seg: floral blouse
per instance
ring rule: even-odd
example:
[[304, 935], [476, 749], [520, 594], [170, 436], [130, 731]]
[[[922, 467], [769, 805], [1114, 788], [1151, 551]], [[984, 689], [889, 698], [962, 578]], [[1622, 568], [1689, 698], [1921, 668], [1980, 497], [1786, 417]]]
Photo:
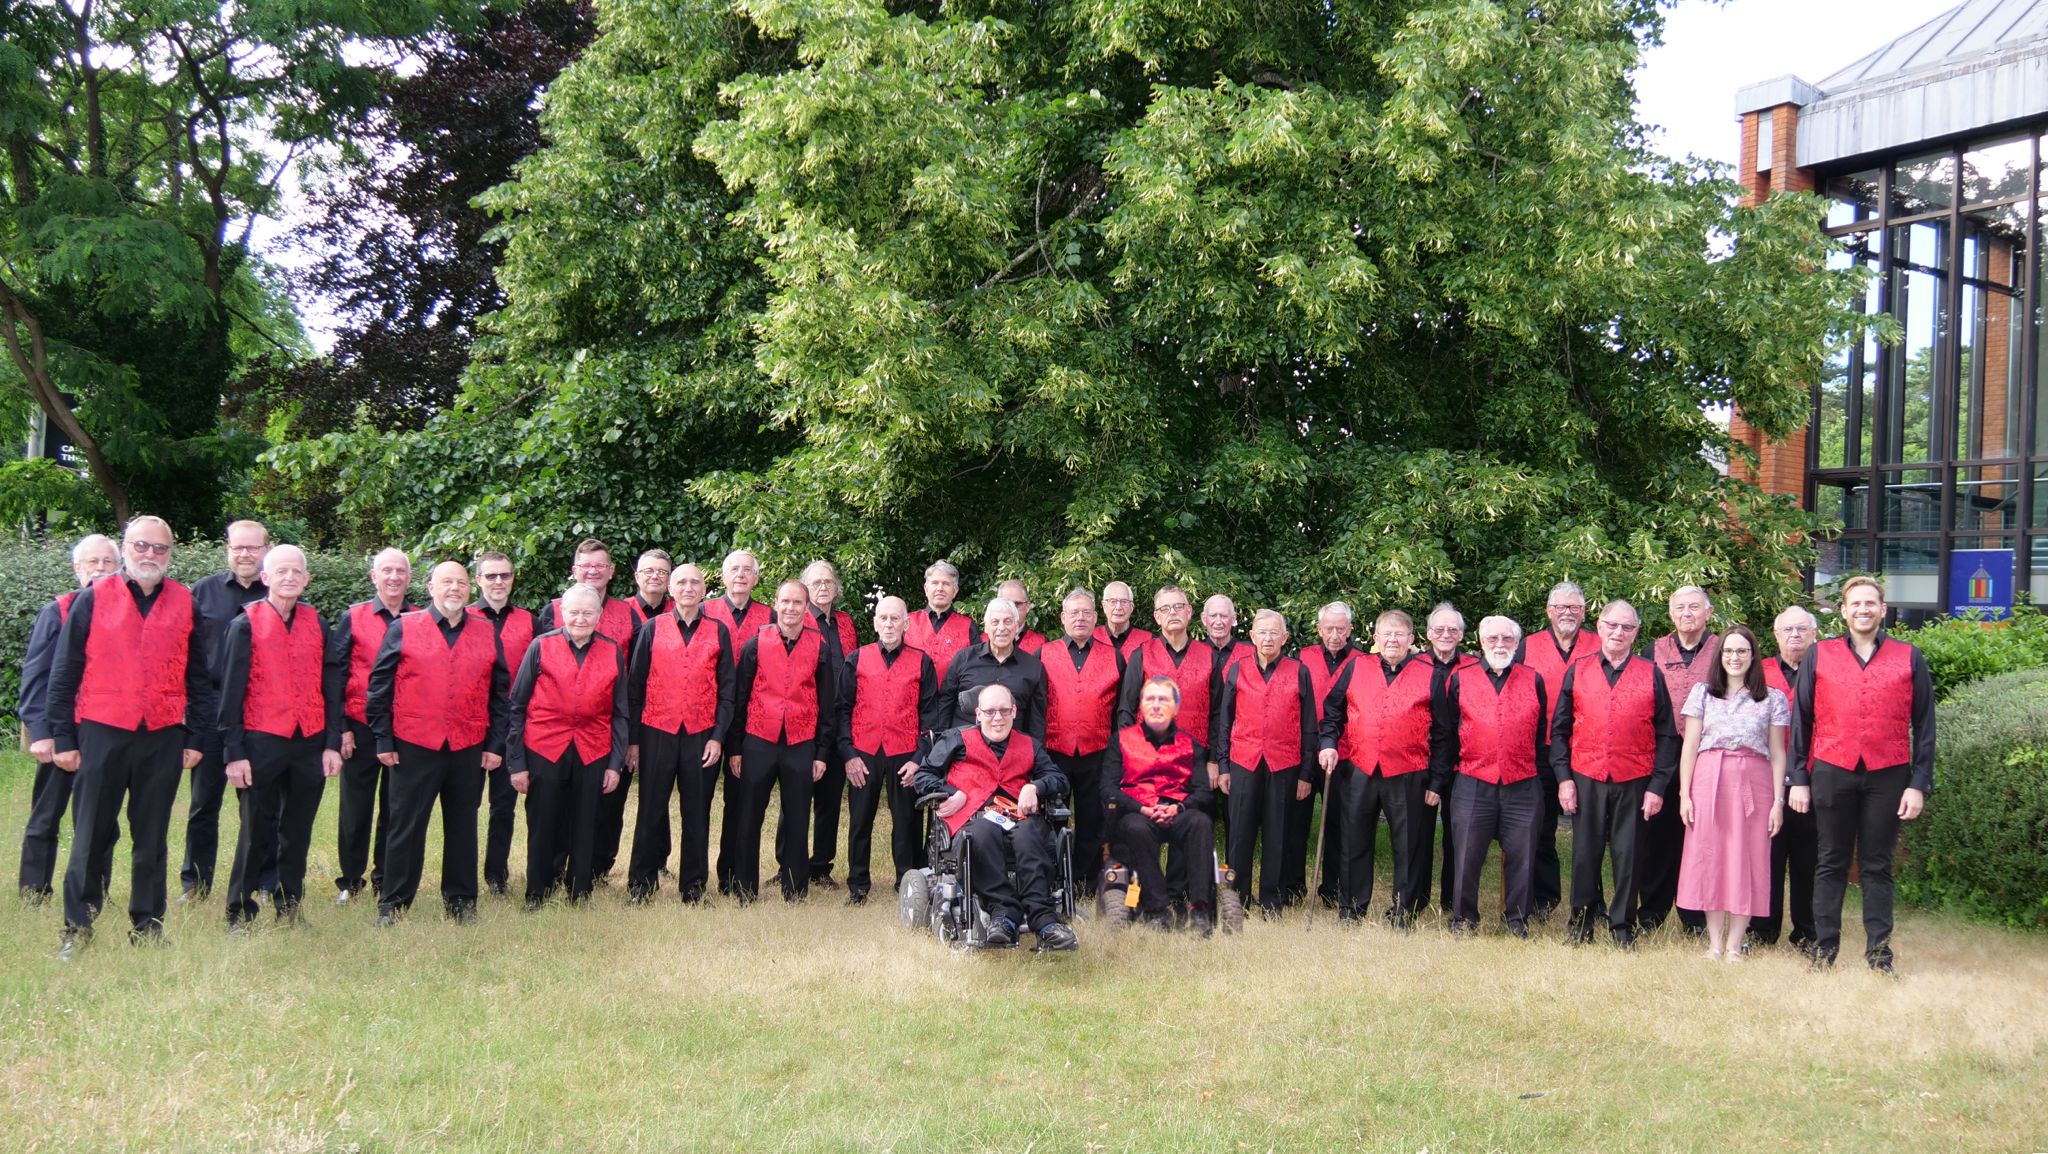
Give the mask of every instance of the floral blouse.
[[1737, 685], [1726, 699], [1710, 695], [1705, 682], [1694, 686], [1681, 712], [1684, 718], [1702, 718], [1702, 733], [1699, 750], [1747, 750], [1769, 757], [1769, 727], [1790, 725], [1790, 708], [1784, 693], [1775, 688], [1768, 688], [1766, 701], [1757, 701]]

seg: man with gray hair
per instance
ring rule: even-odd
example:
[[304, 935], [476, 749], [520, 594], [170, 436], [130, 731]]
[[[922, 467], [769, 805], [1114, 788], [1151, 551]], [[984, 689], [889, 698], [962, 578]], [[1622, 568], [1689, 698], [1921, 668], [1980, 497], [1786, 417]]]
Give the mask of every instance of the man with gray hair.
[[[1438, 875], [1438, 906], [1449, 911], [1454, 883], [1454, 844], [1447, 803], [1424, 809], [1422, 818], [1414, 823], [1417, 877], [1422, 885], [1415, 895], [1423, 908], [1427, 905], [1427, 884], [1434, 872]], [[1443, 601], [1433, 609], [1426, 620], [1424, 654], [1439, 679], [1467, 666], [1480, 665], [1479, 657], [1462, 650], [1467, 627], [1463, 614], [1450, 601]], [[1441, 868], [1434, 867], [1439, 826], [1442, 840]]]
[[[254, 520], [238, 520], [226, 527], [226, 570], [195, 581], [190, 588], [206, 655], [211, 700], [218, 701], [224, 677], [224, 639], [230, 623], [242, 616], [245, 606], [262, 600], [268, 592], [259, 568], [270, 543], [266, 526]], [[218, 858], [219, 815], [226, 788], [221, 735], [213, 728], [214, 706], [209, 706], [206, 731], [198, 735], [204, 757], [191, 771], [184, 857], [180, 872], [181, 904], [209, 896]], [[258, 862], [259, 871], [270, 873], [274, 863]]]
[[[1326, 809], [1320, 847], [1309, 846], [1316, 795], [1326, 789], [1332, 775], [1314, 770], [1308, 773], [1310, 795], [1291, 806], [1283, 853], [1283, 900], [1290, 905], [1307, 894], [1307, 864], [1310, 853], [1321, 852], [1322, 867], [1318, 898], [1327, 906], [1334, 908], [1340, 900], [1343, 863], [1342, 822], [1328, 810], [1336, 805], [1334, 797], [1324, 802]], [[1334, 683], [1359, 659], [1361, 651], [1352, 642], [1354, 623], [1352, 610], [1345, 601], [1333, 601], [1323, 606], [1317, 614], [1316, 628], [1319, 644], [1297, 650], [1296, 656], [1310, 675], [1318, 731], [1324, 719], [1327, 698]]]
[[943, 672], [949, 668], [954, 656], [980, 640], [980, 635], [972, 619], [953, 610], [960, 586], [959, 570], [949, 562], [939, 559], [926, 568], [923, 584], [928, 606], [912, 614], [906, 630], [907, 643], [931, 656], [935, 667]]
[[1046, 637], [1038, 631], [1029, 627], [1032, 604], [1028, 590], [1024, 582], [1013, 578], [1002, 581], [998, 587], [997, 596], [1010, 601], [1019, 610], [1020, 630], [1017, 643], [1019, 650], [1037, 657], [1046, 642]]
[[[1772, 839], [1770, 908], [1768, 916], [1752, 919], [1748, 933], [1763, 945], [1775, 945], [1781, 936], [1788, 908], [1791, 922], [1790, 945], [1802, 950], [1810, 949], [1816, 938], [1813, 902], [1814, 877], [1818, 864], [1818, 836], [1812, 808], [1802, 812], [1786, 807], [1779, 833]], [[1779, 654], [1762, 662], [1766, 685], [1785, 694], [1788, 702], [1795, 700], [1792, 685], [1819, 637], [1817, 616], [1802, 606], [1789, 606], [1776, 617], [1773, 630]]]
[[[31, 754], [36, 764], [29, 817], [24, 829], [19, 878], [21, 897], [31, 905], [41, 905], [53, 892], [54, 867], [62, 819], [70, 802], [75, 776], [54, 766], [55, 747], [45, 709], [49, 675], [58, 639], [76, 596], [100, 577], [116, 572], [120, 564], [119, 550], [112, 538], [95, 533], [80, 539], [71, 550], [71, 566], [79, 588], [59, 595], [37, 612], [21, 669], [18, 717], [29, 738]], [[110, 875], [113, 841], [108, 842], [108, 859], [99, 867], [102, 877]]]
[[885, 596], [877, 601], [873, 621], [877, 641], [847, 655], [841, 682], [846, 691], [839, 699], [838, 756], [848, 788], [849, 821], [847, 890], [849, 904], [864, 903], [871, 886], [872, 831], [881, 796], [886, 793], [892, 818], [891, 839], [894, 889], [899, 889], [904, 875], [927, 864], [912, 784], [922, 755], [928, 751], [929, 734], [942, 727], [950, 712], [940, 704], [937, 673], [928, 656], [904, 643], [909, 611], [901, 597]]
[[951, 710], [950, 727], [974, 724], [974, 703], [982, 686], [1002, 683], [1010, 692], [1017, 711], [1015, 727], [1042, 743], [1045, 735], [1045, 673], [1040, 659], [1021, 650], [1017, 643], [1022, 620], [1015, 606], [1005, 598], [994, 598], [987, 603], [982, 624], [983, 640], [960, 651], [946, 668], [940, 685], [939, 702]]
[[[1705, 913], [1675, 906], [1686, 831], [1677, 802], [1678, 775], [1674, 774], [1662, 794], [1663, 805], [1654, 818], [1646, 820], [1639, 849], [1641, 890], [1641, 924], [1646, 931], [1659, 926], [1675, 907], [1685, 932], [1695, 936], [1705, 933]], [[1709, 629], [1713, 608], [1707, 594], [1697, 585], [1685, 585], [1674, 591], [1667, 605], [1673, 632], [1657, 639], [1649, 655], [1657, 666], [1674, 708], [1682, 709], [1694, 685], [1704, 682], [1719, 662], [1719, 637]]]
[[[1545, 604], [1548, 626], [1527, 636], [1519, 659], [1542, 676], [1554, 699], [1567, 670], [1596, 651], [1600, 643], [1582, 627], [1586, 613], [1586, 597], [1578, 584], [1564, 580], [1551, 587]], [[1546, 791], [1543, 813], [1538, 821], [1534, 887], [1535, 915], [1540, 919], [1546, 918], [1563, 898], [1561, 861], [1557, 851], [1556, 836], [1562, 813], [1555, 791]]]
[[161, 941], [166, 901], [167, 833], [180, 776], [200, 761], [200, 735], [213, 727], [203, 714], [213, 705], [204, 644], [189, 589], [167, 576], [174, 541], [169, 525], [160, 518], [144, 514], [129, 521], [122, 540], [123, 570], [97, 579], [74, 599], [54, 655], [46, 706], [57, 769], [79, 775], [74, 785], [74, 837], [66, 875], [61, 960], [73, 957], [91, 939], [92, 925], [106, 897], [102, 866], [125, 800], [132, 840], [130, 914], [132, 942]]
[[337, 904], [346, 904], [369, 887], [375, 892], [382, 892], [391, 817], [388, 775], [377, 758], [367, 716], [367, 690], [370, 672], [389, 628], [411, 608], [406, 599], [413, 573], [406, 553], [389, 546], [372, 557], [368, 574], [375, 596], [350, 606], [329, 628], [326, 661], [342, 684], [341, 710], [330, 717], [329, 745], [343, 756], [338, 809], [338, 847]]
[[1135, 650], [1153, 637], [1152, 632], [1132, 624], [1136, 603], [1133, 589], [1127, 582], [1111, 581], [1102, 588], [1100, 605], [1103, 622], [1095, 628], [1095, 639], [1109, 642], [1121, 658], [1128, 661]]
[[1450, 927], [1455, 935], [1478, 929], [1478, 888], [1489, 844], [1498, 840], [1503, 850], [1504, 921], [1511, 935], [1528, 937], [1536, 827], [1542, 808], [1541, 791], [1555, 791], [1544, 720], [1549, 705], [1543, 677], [1516, 659], [1522, 630], [1510, 617], [1488, 616], [1479, 625], [1483, 664], [1459, 670], [1440, 680], [1433, 695], [1431, 779], [1424, 803], [1441, 805], [1454, 773], [1459, 779], [1450, 799], [1457, 861]]

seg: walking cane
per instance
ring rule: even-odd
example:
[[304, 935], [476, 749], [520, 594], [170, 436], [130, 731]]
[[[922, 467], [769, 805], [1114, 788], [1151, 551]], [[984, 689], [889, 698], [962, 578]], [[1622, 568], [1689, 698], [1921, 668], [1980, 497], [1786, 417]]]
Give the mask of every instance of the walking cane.
[[1304, 899], [1304, 930], [1308, 929], [1312, 920], [1313, 911], [1320, 902], [1320, 885], [1324, 866], [1322, 854], [1324, 827], [1328, 820], [1328, 813], [1333, 801], [1334, 779], [1332, 770], [1323, 770], [1325, 777], [1322, 804], [1312, 839], [1308, 848], [1316, 861], [1312, 884]]

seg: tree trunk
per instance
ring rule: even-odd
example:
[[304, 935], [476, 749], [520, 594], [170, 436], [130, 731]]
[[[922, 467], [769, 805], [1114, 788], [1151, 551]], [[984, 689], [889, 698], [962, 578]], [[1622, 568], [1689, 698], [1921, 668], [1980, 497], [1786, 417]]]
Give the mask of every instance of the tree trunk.
[[[90, 433], [83, 427], [50, 376], [42, 327], [24, 301], [6, 284], [0, 281], [0, 306], [4, 306], [7, 322], [0, 326], [0, 333], [15, 364], [28, 383], [30, 392], [52, 425], [62, 431], [86, 458], [92, 477], [109, 499], [117, 526], [126, 524], [131, 514], [129, 495]], [[28, 333], [29, 345], [24, 349], [17, 326]]]

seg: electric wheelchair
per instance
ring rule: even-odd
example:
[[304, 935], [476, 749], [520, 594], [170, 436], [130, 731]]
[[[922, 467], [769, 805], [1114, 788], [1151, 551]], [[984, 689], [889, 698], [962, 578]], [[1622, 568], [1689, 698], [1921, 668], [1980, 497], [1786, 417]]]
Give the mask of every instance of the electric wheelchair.
[[[904, 926], [914, 930], [926, 926], [942, 941], [958, 950], [987, 948], [991, 917], [974, 895], [971, 860], [964, 847], [971, 831], [965, 829], [956, 837], [933, 812], [951, 793], [941, 790], [920, 796], [916, 803], [926, 822], [928, 867], [907, 872], [899, 890], [899, 909]], [[1071, 860], [1071, 811], [1064, 799], [1041, 810], [1041, 815], [1053, 831], [1055, 872], [1053, 901], [1058, 920], [1071, 925], [1078, 901]], [[1016, 884], [1014, 869], [1009, 880]]]

